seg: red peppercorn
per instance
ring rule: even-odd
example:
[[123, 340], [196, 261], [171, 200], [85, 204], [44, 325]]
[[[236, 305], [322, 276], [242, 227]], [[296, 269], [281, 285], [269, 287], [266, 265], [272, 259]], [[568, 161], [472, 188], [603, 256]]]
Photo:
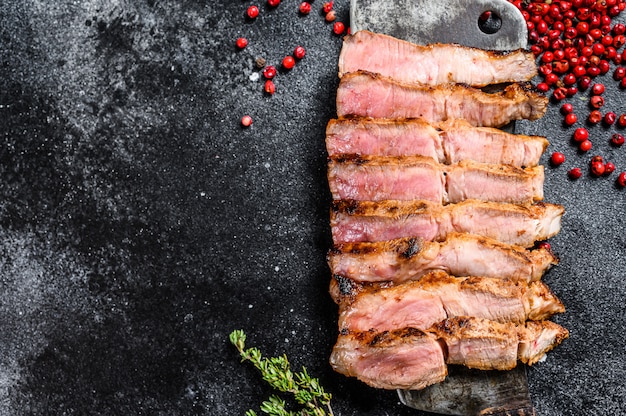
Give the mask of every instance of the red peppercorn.
[[604, 106], [604, 102], [605, 102], [603, 97], [598, 95], [597, 95], [590, 97], [590, 106], [593, 108], [598, 109]]
[[625, 137], [623, 135], [618, 133], [614, 133], [611, 137], [611, 139], [610, 141], [613, 146], [617, 146], [618, 147], [623, 145], [625, 141]]
[[248, 44], [248, 42], [246, 38], [241, 37], [237, 39], [236, 44], [237, 48], [242, 49], [244, 49]]
[[284, 68], [288, 70], [292, 69], [295, 65], [295, 60], [292, 56], [288, 55], [284, 57], [282, 63], [283, 68]]
[[554, 55], [551, 51], [547, 51], [542, 55], [541, 60], [544, 63], [549, 63], [554, 61]]
[[550, 87], [547, 83], [543, 82], [536, 84], [536, 89], [540, 92], [544, 93], [549, 91]]
[[268, 79], [269, 80], [266, 80], [264, 87], [264, 91], [268, 94], [272, 95], [274, 94], [276, 89], [275, 86], [274, 82], [272, 80]]
[[589, 137], [589, 133], [587, 129], [583, 127], [579, 127], [574, 131], [573, 135], [573, 139], [574, 141], [579, 143], [584, 141], [588, 139]]
[[591, 163], [591, 171], [594, 176], [599, 176], [603, 175], [605, 171], [605, 167], [604, 163], [597, 161]]
[[616, 121], [617, 118], [616, 113], [612, 112], [607, 112], [604, 116], [603, 120], [604, 124], [608, 126], [613, 125]]
[[570, 113], [566, 115], [564, 119], [564, 123], [565, 125], [570, 126], [574, 125], [577, 121], [577, 115], [574, 113]]
[[296, 59], [303, 59], [306, 54], [306, 52], [305, 48], [301, 46], [297, 46], [294, 50], [294, 52], [293, 54]]
[[267, 0], [267, 4], [271, 7], [276, 7], [280, 4], [281, 0]]
[[561, 112], [564, 116], [573, 112], [573, 105], [570, 103], [564, 103], [561, 107]]
[[249, 127], [252, 123], [253, 121], [251, 116], [249, 115], [244, 115], [241, 119], [241, 125], [245, 127]]
[[597, 77], [601, 72], [600, 68], [597, 66], [589, 66], [587, 69], [587, 75], [593, 78], [593, 77]]
[[586, 90], [587, 89], [591, 86], [592, 80], [589, 76], [582, 76], [579, 80], [578, 84], [580, 89], [582, 90]]
[[330, 12], [332, 10], [333, 6], [333, 1], [329, 1], [331, 2], [325, 2], [322, 9], [325, 14]]
[[618, 118], [617, 123], [618, 127], [622, 127], [620, 128], [626, 127], [626, 114], [621, 114]]
[[567, 86], [569, 86], [574, 85], [577, 81], [575, 75], [572, 73], [567, 73], [563, 78], [563, 83]]
[[600, 69], [600, 74], [606, 74], [610, 69], [610, 63], [606, 60], [601, 60], [598, 65], [599, 71]]
[[559, 76], [554, 73], [549, 73], [545, 75], [545, 82], [549, 85], [553, 85], [557, 83], [559, 80]]
[[586, 152], [592, 149], [592, 142], [589, 140], [585, 140], [579, 144], [579, 150], [583, 152]]
[[344, 23], [340, 22], [335, 22], [333, 26], [333, 30], [334, 34], [339, 35], [343, 34], [345, 30], [345, 26]]
[[553, 96], [556, 100], [560, 101], [566, 98], [567, 96], [567, 89], [563, 87], [557, 87], [553, 92]]
[[626, 172], [621, 172], [618, 176], [617, 181], [616, 181], [619, 186], [623, 188], [626, 187]]
[[588, 122], [592, 124], [596, 124], [600, 122], [600, 120], [601, 122], [603, 117], [601, 112], [598, 110], [595, 110], [591, 111], [588, 117]]
[[550, 160], [553, 166], [560, 166], [565, 161], [565, 157], [563, 153], [559, 152], [553, 152]]
[[620, 66], [616, 68], [613, 74], [613, 78], [618, 81], [622, 79], [626, 76], [626, 68]]
[[605, 91], [605, 87], [604, 85], [600, 83], [597, 83], [593, 85], [591, 93], [595, 95], [600, 95], [604, 93]]
[[621, 88], [626, 88], [626, 77], [621, 80], [620, 79], [620, 84], [619, 84]]
[[596, 163], [600, 163], [604, 164], [604, 160], [602, 156], [598, 155], [596, 155], [591, 158], [590, 164]]
[[605, 168], [604, 175], [607, 176], [614, 172], [615, 170], [615, 166], [613, 162], [606, 162], [604, 166]]
[[539, 249], [543, 249], [546, 250], [551, 251], [551, 247], [550, 243], [543, 241], [545, 242], [541, 242], [537, 243], [536, 247]]
[[575, 180], [580, 178], [582, 176], [582, 172], [580, 168], [576, 167], [568, 171], [568, 175], [571, 179]]
[[332, 10], [325, 14], [325, 19], [327, 22], [331, 22], [335, 21], [336, 18], [336, 14], [334, 10]]
[[271, 65], [269, 65], [265, 67], [263, 71], [263, 75], [266, 79], [270, 80], [272, 79], [276, 76], [277, 72], [276, 68], [273, 66]]
[[248, 7], [247, 12], [247, 16], [251, 19], [255, 19], [259, 14], [259, 9], [256, 5], [252, 5]]
[[311, 5], [310, 3], [305, 1], [306, 2], [302, 2], [299, 6], [299, 11], [301, 14], [308, 15], [311, 11]]
[[586, 74], [586, 70], [584, 66], [585, 65], [580, 64], [575, 66], [572, 71], [572, 74], [578, 79], [582, 77]]

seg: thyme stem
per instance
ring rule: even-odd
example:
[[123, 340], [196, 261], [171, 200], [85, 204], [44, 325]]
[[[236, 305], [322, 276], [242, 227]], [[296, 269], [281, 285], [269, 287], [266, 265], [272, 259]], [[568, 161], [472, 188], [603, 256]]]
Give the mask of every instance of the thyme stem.
[[[294, 373], [290, 368], [290, 363], [285, 355], [267, 358], [263, 357], [259, 349], [245, 347], [246, 336], [243, 330], [234, 330], [229, 337], [230, 341], [237, 349], [243, 361], [249, 361], [260, 371], [263, 378], [269, 385], [280, 392], [291, 394], [295, 402], [304, 408], [297, 412], [286, 410], [286, 402], [276, 395], [272, 395], [268, 400], [263, 402], [260, 407], [261, 411], [272, 416], [334, 416], [330, 403], [332, 395], [326, 392], [317, 379], [310, 376], [304, 366], [301, 372]], [[248, 410], [245, 416], [257, 416], [253, 410]]]

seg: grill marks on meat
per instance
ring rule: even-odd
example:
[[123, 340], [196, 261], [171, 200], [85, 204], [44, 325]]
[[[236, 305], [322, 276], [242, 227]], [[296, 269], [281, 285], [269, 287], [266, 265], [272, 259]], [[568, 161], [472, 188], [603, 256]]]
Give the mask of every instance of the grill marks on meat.
[[547, 319], [555, 314], [564, 312], [563, 303], [541, 282], [528, 283], [484, 277], [453, 277], [442, 271], [428, 273], [422, 279], [390, 287], [362, 286], [358, 293], [336, 298], [340, 306], [339, 327], [340, 331], [370, 331], [379, 332], [406, 327], [413, 327], [424, 330], [448, 318], [463, 316], [470, 316], [502, 322], [510, 322], [521, 324], [528, 320], [540, 320]]
[[559, 262], [550, 250], [543, 248], [528, 250], [522, 247], [503, 243], [490, 238], [452, 232], [441, 242], [429, 242], [415, 237], [376, 242], [345, 243], [336, 245], [328, 254], [327, 259], [332, 275], [346, 277], [359, 282], [392, 282], [396, 284], [418, 279], [431, 271], [441, 270], [456, 276], [478, 276], [527, 281], [539, 280], [546, 270]]
[[345, 37], [339, 59], [339, 76], [360, 70], [365, 70], [393, 78], [401, 82], [428, 84], [433, 85], [449, 83], [458, 83], [476, 86], [531, 80], [537, 73], [536, 64], [532, 53], [521, 50], [505, 53], [493, 52], [451, 44], [437, 44], [421, 46], [385, 35], [364, 31], [359, 31], [353, 35]]
[[503, 323], [472, 317], [457, 317], [444, 320], [425, 331], [412, 328], [404, 328], [380, 333], [344, 331], [340, 334], [331, 354], [330, 362], [334, 370], [347, 376], [355, 377], [373, 387], [385, 389], [420, 389], [444, 380], [447, 374], [446, 364], [459, 364], [482, 370], [506, 370], [514, 368], [518, 361], [532, 365], [568, 337], [568, 331], [557, 324], [547, 321], [536, 322], [530, 321], [524, 324]]
[[441, 165], [432, 159], [419, 156], [395, 157], [345, 157], [329, 160], [328, 181], [334, 200], [382, 201], [387, 200], [416, 200], [421, 199], [439, 203], [455, 203], [469, 199], [526, 204], [543, 199], [544, 170], [542, 166], [524, 169], [508, 165], [483, 164], [471, 161], [463, 161], [453, 165]]
[[326, 130], [326, 145], [329, 156], [334, 157], [351, 154], [365, 156], [411, 156], [418, 155], [432, 158], [441, 163], [451, 164], [466, 160], [495, 164], [505, 164], [521, 167], [533, 167], [538, 165], [541, 156], [549, 144], [545, 137], [512, 134], [495, 128], [481, 127], [474, 127], [462, 120], [450, 120], [434, 126], [420, 119], [396, 120], [376, 119], [356, 117], [329, 120]]
[[500, 93], [487, 93], [477, 89], [457, 84], [430, 86], [402, 84], [390, 78], [364, 71], [356, 71], [343, 76], [340, 81], [336, 99], [337, 113], [339, 117], [352, 115], [365, 117], [402, 119], [403, 118], [422, 118], [428, 122], [435, 123], [451, 119], [464, 119], [472, 125], [479, 126], [501, 127], [514, 120], [525, 119], [534, 120], [540, 118], [546, 111], [548, 101], [546, 97], [532, 90], [527, 85], [511, 84]]
[[450, 233], [459, 232], [492, 238], [507, 244], [531, 247], [537, 241], [545, 240], [559, 233], [563, 212], [563, 206], [546, 203], [538, 203], [528, 206], [523, 206], [512, 204], [468, 200], [456, 204], [442, 205], [426, 201], [383, 201], [379, 202], [365, 201], [333, 201], [330, 216], [331, 230], [334, 244], [354, 242], [376, 242], [408, 237], [416, 237], [426, 241], [443, 241]]

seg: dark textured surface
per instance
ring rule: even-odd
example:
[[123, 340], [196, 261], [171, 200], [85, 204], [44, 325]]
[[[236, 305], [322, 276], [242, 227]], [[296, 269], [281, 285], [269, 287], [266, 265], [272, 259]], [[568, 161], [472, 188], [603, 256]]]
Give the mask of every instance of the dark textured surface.
[[[329, 198], [325, 176], [324, 124], [333, 115], [339, 41], [318, 13], [322, 2], [315, 2], [311, 16], [298, 16], [296, 1], [284, 0], [278, 9], [261, 8], [261, 16], [252, 23], [243, 18], [248, 2], [145, 0], [115, 2], [14, 0], [0, 4], [0, 415], [241, 415], [270, 394], [253, 368], [240, 362], [227, 337], [232, 329], [245, 329], [252, 343], [271, 355], [287, 353], [296, 369], [304, 364], [333, 394], [336, 415], [419, 415], [400, 404], [395, 392], [377, 391], [333, 373], [326, 361], [336, 335], [336, 309], [327, 293], [328, 271], [323, 258], [330, 243], [327, 212]], [[563, 231], [551, 242], [562, 263], [544, 277], [569, 310], [555, 320], [571, 330], [571, 337], [543, 362], [529, 369], [531, 394], [540, 416], [626, 414], [625, 294], [626, 240], [624, 213], [626, 194], [609, 178], [569, 181], [564, 172], [573, 165], [586, 165], [592, 155], [579, 155], [567, 140], [573, 128], [563, 129], [556, 105], [542, 121], [519, 124], [522, 132], [547, 135], [553, 149], [564, 151], [569, 161], [557, 169], [547, 169], [546, 200], [566, 205]], [[252, 79], [255, 58], [262, 56], [275, 65], [299, 43], [306, 47], [309, 54], [289, 73], [279, 73], [275, 97], [262, 95], [262, 81]], [[609, 128], [593, 127], [595, 151], [614, 161], [619, 170], [626, 170], [626, 150], [608, 147]], [[606, 101], [616, 112], [624, 112], [624, 93], [612, 87]], [[241, 129], [238, 119], [247, 112], [255, 118], [252, 128]], [[241, 35], [251, 40], [247, 50], [237, 51], [233, 42]], [[347, 1], [335, 2], [339, 18], [348, 19]], [[586, 101], [575, 99], [574, 104], [583, 118]]]

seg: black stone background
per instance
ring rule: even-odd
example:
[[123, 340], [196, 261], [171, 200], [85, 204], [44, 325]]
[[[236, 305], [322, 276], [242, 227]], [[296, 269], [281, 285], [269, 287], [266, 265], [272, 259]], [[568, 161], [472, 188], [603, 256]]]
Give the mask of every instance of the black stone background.
[[[330, 276], [324, 258], [330, 243], [324, 140], [325, 123], [333, 116], [340, 41], [320, 14], [321, 1], [314, 2], [310, 16], [298, 16], [296, 0], [284, 0], [276, 10], [261, 5], [261, 16], [252, 23], [243, 17], [248, 1], [153, 0], [79, 1], [3, 0], [0, 11], [0, 415], [240, 415], [271, 394], [251, 365], [241, 363], [227, 336], [234, 329], [245, 329], [250, 342], [269, 355], [287, 354], [296, 370], [305, 365], [333, 394], [336, 415], [419, 415], [399, 403], [395, 392], [378, 391], [334, 373], [326, 362], [336, 335], [336, 309], [326, 292]], [[566, 205], [562, 232], [550, 242], [562, 262], [544, 277], [569, 310], [555, 320], [571, 330], [571, 338], [528, 372], [531, 394], [540, 416], [626, 414], [626, 372], [624, 338], [625, 258], [624, 209], [625, 191], [617, 189], [612, 178], [568, 180], [565, 171], [576, 164], [585, 168], [592, 154], [601, 154], [626, 171], [626, 149], [609, 148], [607, 139], [614, 128], [593, 127], [595, 151], [580, 156], [568, 140], [573, 128], [563, 128], [556, 104], [541, 121], [519, 123], [519, 132], [546, 135], [552, 143], [547, 153], [561, 149], [569, 159], [563, 167], [546, 169], [546, 200]], [[276, 95], [263, 95], [261, 80], [253, 80], [255, 58], [262, 56], [275, 65], [299, 43], [307, 48], [308, 54], [291, 72], [278, 74]], [[624, 112], [624, 95], [608, 77], [607, 107]], [[348, 19], [348, 1], [334, 2], [340, 20]], [[584, 94], [572, 100], [582, 118], [587, 111]], [[251, 40], [247, 50], [237, 51], [233, 42], [241, 35]], [[238, 121], [247, 112], [255, 119], [252, 127], [243, 130]]]

